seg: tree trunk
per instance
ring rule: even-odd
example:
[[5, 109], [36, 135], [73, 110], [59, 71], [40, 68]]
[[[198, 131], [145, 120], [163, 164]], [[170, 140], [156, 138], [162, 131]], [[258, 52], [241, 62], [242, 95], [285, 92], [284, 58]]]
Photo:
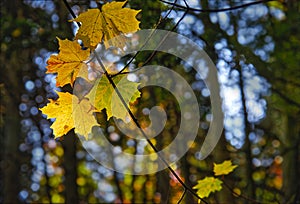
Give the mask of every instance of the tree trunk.
[[1, 95], [1, 106], [4, 102], [5, 111], [5, 115], [3, 119], [4, 121], [4, 125], [3, 130], [1, 127], [1, 142], [4, 148], [0, 148], [3, 150], [1, 161], [2, 160], [1, 164], [2, 180], [2, 186], [3, 186], [1, 190], [2, 194], [2, 199], [0, 202], [7, 203], [18, 203], [18, 197], [19, 189], [18, 180], [19, 164], [20, 166], [18, 149], [20, 134], [20, 119], [17, 103], [14, 97], [6, 93], [5, 96]]
[[299, 124], [299, 118], [298, 120], [296, 116], [287, 116], [286, 125], [286, 133], [284, 138], [283, 139], [284, 147], [286, 151], [286, 152], [283, 156], [283, 183], [284, 199], [283, 203], [290, 203], [294, 201], [296, 201], [297, 188], [299, 184], [298, 174], [298, 170], [299, 166], [298, 163], [299, 157], [298, 153], [299, 151], [299, 147], [297, 144], [297, 137], [299, 137], [299, 132], [300, 126], [296, 124]]
[[[79, 203], [78, 191], [76, 182], [77, 178], [77, 166], [76, 149], [76, 145], [78, 141], [78, 136], [72, 131], [67, 134], [67, 135], [63, 136], [62, 141], [63, 146], [64, 150], [64, 159], [63, 166], [65, 170], [65, 178], [64, 182], [65, 188], [65, 202], [74, 204]], [[57, 14], [59, 15], [59, 24], [60, 28], [63, 32], [63, 36], [58, 36], [64, 39], [65, 38], [72, 39], [72, 32], [71, 25], [68, 21], [69, 12], [63, 2], [64, 1], [55, 1]], [[66, 88], [63, 89], [66, 91]]]
[[[221, 163], [225, 160], [231, 159], [230, 158], [230, 156], [226, 147], [226, 145], [228, 142], [226, 141], [224, 133], [223, 133], [217, 145], [214, 149], [212, 153], [214, 163]], [[223, 190], [220, 192], [216, 193], [215, 197], [219, 203], [233, 203], [234, 199], [234, 198], [231, 191], [225, 187], [223, 185], [224, 190]], [[226, 184], [232, 187], [231, 182], [230, 183], [228, 179], [224, 181], [226, 182]]]
[[73, 131], [72, 131], [63, 137], [62, 145], [63, 143], [64, 153], [64, 160], [63, 164], [65, 171], [64, 176], [65, 174], [65, 183], [64, 181], [65, 189], [65, 199], [66, 203], [70, 203], [74, 204], [78, 203], [78, 199], [77, 182], [76, 184], [77, 176], [77, 167], [76, 148], [76, 144], [78, 140], [77, 135], [75, 135]]
[[[0, 164], [1, 172], [1, 194], [0, 203], [18, 203], [19, 183], [19, 171], [20, 163], [19, 158], [20, 154], [18, 150], [19, 142], [21, 138], [20, 118], [19, 111], [20, 95], [23, 88], [22, 82], [20, 65], [24, 63], [21, 58], [27, 57], [22, 54], [27, 54], [28, 50], [15, 49], [12, 53], [3, 53], [2, 51], [0, 56], [1, 62], [0, 74], [1, 94], [0, 100], [1, 104], [1, 115], [3, 115], [1, 127], [1, 166]], [[8, 14], [13, 18], [17, 18], [18, 7], [21, 2], [12, 0], [1, 2], [1, 12]], [[1, 42], [5, 36], [1, 33]], [[28, 59], [22, 59], [25, 61]]]

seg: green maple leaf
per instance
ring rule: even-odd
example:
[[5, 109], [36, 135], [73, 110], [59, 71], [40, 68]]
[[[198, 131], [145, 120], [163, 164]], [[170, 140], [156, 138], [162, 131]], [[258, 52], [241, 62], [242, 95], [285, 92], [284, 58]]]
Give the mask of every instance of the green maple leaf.
[[205, 177], [204, 179], [196, 181], [199, 183], [193, 187], [193, 189], [197, 189], [197, 194], [202, 198], [207, 197], [212, 193], [216, 191], [220, 191], [222, 188], [221, 183], [222, 185], [222, 181], [217, 178], [211, 177]]
[[215, 164], [214, 162], [214, 170], [215, 176], [224, 175], [226, 175], [233, 171], [237, 166], [238, 165], [232, 165], [232, 162], [229, 160], [225, 160], [224, 162], [220, 164]]
[[[91, 90], [86, 97], [90, 100], [93, 105], [100, 111], [106, 108], [107, 120], [113, 116], [121, 119], [125, 121], [127, 115], [127, 111], [122, 102], [116, 93], [113, 87], [109, 82], [106, 76], [103, 76], [95, 82], [94, 86]], [[137, 83], [127, 80], [126, 76], [122, 75], [118, 75], [113, 78], [114, 82], [128, 107], [129, 107], [130, 103], [134, 102], [136, 99], [140, 97], [140, 93], [138, 89], [139, 82]]]

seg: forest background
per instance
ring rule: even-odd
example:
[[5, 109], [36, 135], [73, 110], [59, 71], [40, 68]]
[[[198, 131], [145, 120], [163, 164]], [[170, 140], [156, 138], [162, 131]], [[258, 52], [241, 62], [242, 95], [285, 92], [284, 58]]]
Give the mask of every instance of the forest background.
[[[176, 58], [158, 52], [150, 59], [150, 64], [164, 65], [176, 71], [186, 79], [193, 88], [200, 105], [201, 121], [198, 135], [192, 147], [176, 165], [176, 172], [189, 188], [195, 186], [197, 181], [213, 174], [213, 164], [229, 160], [238, 166], [230, 175], [222, 178], [223, 184], [222, 190], [212, 194], [204, 200], [210, 203], [300, 203], [300, 182], [298, 178], [300, 167], [300, 152], [299, 148], [300, 136], [300, 85], [299, 81], [300, 49], [300, 4], [298, 0], [275, 1], [234, 1], [208, 0], [166, 1], [153, 1], [129, 0], [127, 6], [141, 11], [137, 16], [141, 29], [157, 29], [172, 30], [191, 39], [204, 49], [217, 66], [222, 93], [224, 116], [224, 131], [218, 144], [211, 154], [204, 160], [199, 160], [199, 150], [211, 120], [211, 115], [209, 91], [199, 76]], [[48, 98], [56, 98], [55, 75], [46, 74], [46, 62], [51, 54], [58, 52], [58, 43], [55, 37], [73, 39], [77, 25], [68, 21], [73, 18], [63, 1], [5, 0], [0, 2], [1, 8], [1, 65], [0, 74], [1, 102], [0, 106], [1, 152], [0, 203], [30, 202], [37, 203], [119, 203], [150, 203], [175, 202], [196, 203], [197, 198], [185, 190], [168, 169], [149, 175], [131, 175], [123, 174], [107, 169], [94, 160], [86, 151], [73, 131], [61, 138], [55, 140], [50, 126], [51, 122], [38, 110], [48, 102]], [[136, 107], [136, 113], [139, 118], [147, 118], [143, 112], [158, 103], [165, 108], [169, 116], [167, 125], [155, 143], [160, 148], [170, 143], [180, 124], [180, 113], [172, 96], [158, 88], [143, 90], [143, 95]], [[133, 148], [131, 141], [115, 129], [112, 121], [105, 122], [103, 128], [115, 146], [125, 149]], [[68, 2], [76, 15], [99, 5], [94, 0], [73, 0]], [[151, 52], [137, 56], [133, 64], [137, 65], [146, 61]]]

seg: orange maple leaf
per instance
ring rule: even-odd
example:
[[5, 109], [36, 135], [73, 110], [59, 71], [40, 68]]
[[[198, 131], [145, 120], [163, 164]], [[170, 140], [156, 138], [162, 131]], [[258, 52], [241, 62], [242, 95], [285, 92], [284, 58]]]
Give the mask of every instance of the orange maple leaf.
[[82, 50], [80, 46], [77, 41], [62, 40], [58, 38], [59, 44], [59, 49], [60, 51], [58, 55], [51, 55], [47, 63], [48, 64], [46, 73], [57, 73], [57, 81], [56, 86], [63, 86], [70, 83], [72, 87], [74, 82], [77, 77], [81, 77], [87, 79], [88, 73], [88, 69], [87, 64], [83, 61], [87, 60], [90, 54], [90, 49]]

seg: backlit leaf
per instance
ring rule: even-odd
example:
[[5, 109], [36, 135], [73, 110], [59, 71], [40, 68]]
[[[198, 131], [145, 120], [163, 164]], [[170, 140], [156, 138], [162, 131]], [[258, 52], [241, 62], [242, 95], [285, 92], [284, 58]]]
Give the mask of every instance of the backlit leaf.
[[83, 51], [77, 41], [62, 40], [58, 38], [59, 43], [59, 49], [60, 51], [58, 55], [52, 55], [47, 62], [48, 66], [47, 67], [47, 73], [57, 73], [57, 86], [63, 86], [70, 83], [72, 87], [74, 82], [77, 77], [81, 77], [87, 79], [88, 73], [88, 69], [86, 64], [84, 61], [88, 59], [90, 53], [89, 49]]
[[55, 100], [50, 99], [50, 103], [46, 106], [40, 109], [42, 113], [47, 115], [47, 118], [57, 118], [51, 126], [52, 127], [55, 138], [62, 136], [68, 133], [71, 129], [75, 128], [75, 133], [79, 134], [87, 138], [89, 133], [90, 133], [93, 126], [99, 126], [93, 114], [95, 112], [90, 102], [86, 99], [79, 100], [76, 96], [69, 93], [57, 92], [59, 99]]
[[279, 0], [275, 1], [271, 1], [266, 3], [271, 7], [279, 9], [283, 11], [287, 11], [287, 7], [285, 3], [285, 0]]
[[[113, 95], [114, 91], [113, 86], [109, 82], [106, 76], [102, 76], [98, 81], [96, 81], [94, 86], [86, 97], [90, 99], [91, 103], [100, 111], [106, 108], [107, 118], [108, 119], [113, 116], [120, 119], [125, 120], [128, 113], [121, 101], [117, 95]], [[122, 75], [118, 75], [113, 78], [113, 80], [128, 107], [130, 102], [134, 102], [141, 95], [137, 87], [140, 84], [127, 80], [126, 76]]]
[[97, 9], [90, 9], [83, 13], [81, 13], [78, 17], [71, 21], [81, 22], [82, 24], [78, 31], [76, 35], [76, 39], [81, 39], [86, 47], [95, 48], [103, 39], [106, 49], [110, 46], [115, 46], [121, 48], [125, 45], [123, 41], [118, 38], [118, 40], [111, 40], [108, 44], [108, 40], [109, 40], [124, 33], [136, 32], [139, 28], [139, 22], [136, 18], [136, 15], [141, 11], [128, 8], [121, 8], [125, 5], [126, 1], [122, 2], [115, 2], [107, 3], [102, 6], [101, 10]]
[[224, 162], [220, 164], [215, 164], [214, 162], [214, 170], [215, 176], [224, 175], [226, 175], [233, 171], [237, 166], [238, 165], [232, 165], [232, 162], [229, 160], [225, 160]]
[[199, 183], [193, 187], [193, 189], [197, 189], [197, 193], [201, 198], [208, 197], [209, 197], [210, 193], [212, 193], [216, 191], [220, 191], [222, 188], [221, 183], [222, 185], [222, 181], [217, 178], [211, 177], [205, 177], [204, 179], [196, 181]]

